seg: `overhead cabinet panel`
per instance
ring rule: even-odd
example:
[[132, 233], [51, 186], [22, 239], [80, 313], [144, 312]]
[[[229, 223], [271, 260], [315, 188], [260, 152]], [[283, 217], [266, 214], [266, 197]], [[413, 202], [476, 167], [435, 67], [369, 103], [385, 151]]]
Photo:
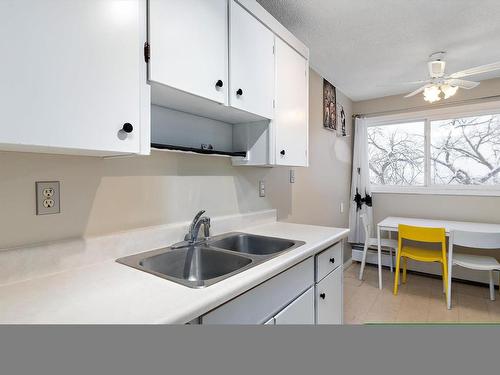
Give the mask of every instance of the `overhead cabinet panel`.
[[149, 38], [151, 58], [149, 68], [149, 80], [221, 103], [225, 102], [228, 84], [227, 79], [227, 24], [228, 20], [227, 9], [227, 0], [149, 0]]
[[233, 107], [256, 114], [269, 119], [273, 118], [274, 112], [273, 108], [274, 90], [274, 34], [258, 20], [235, 1], [230, 1], [230, 8], [229, 53], [230, 57], [229, 64], [230, 89], [229, 94], [229, 104]]
[[0, 76], [0, 98], [2, 119], [0, 123], [0, 149], [91, 154], [135, 153], [140, 151], [141, 126], [141, 86], [146, 85], [145, 78], [141, 76], [141, 69], [146, 68], [142, 55], [142, 46], [145, 39], [145, 2], [139, 0], [121, 1], [79, 0], [54, 0], [50, 1], [0, 1], [0, 49], [4, 54]]
[[300, 55], [281, 39], [276, 38], [276, 103], [275, 116], [273, 122], [275, 130], [276, 152], [275, 160], [277, 165], [298, 166], [308, 166], [308, 64], [305, 58]]

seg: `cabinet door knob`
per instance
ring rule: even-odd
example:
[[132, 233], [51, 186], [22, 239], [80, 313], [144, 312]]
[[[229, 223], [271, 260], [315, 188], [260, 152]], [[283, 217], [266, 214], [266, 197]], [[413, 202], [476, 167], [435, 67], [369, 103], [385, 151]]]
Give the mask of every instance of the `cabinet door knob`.
[[325, 299], [326, 298], [326, 294], [325, 293], [321, 293], [319, 296], [321, 297], [319, 298]]
[[122, 128], [122, 130], [126, 133], [131, 133], [133, 130], [133, 125], [129, 123], [125, 123]]
[[239, 96], [243, 95], [243, 91], [241, 88], [237, 90], [236, 93], [238, 96]]
[[223, 87], [223, 82], [222, 80], [218, 80], [215, 85], [216, 87], [221, 88]]
[[328, 260], [332, 263], [335, 263], [335, 258], [331, 258]]
[[280, 153], [283, 157], [285, 154], [285, 150], [281, 150]]

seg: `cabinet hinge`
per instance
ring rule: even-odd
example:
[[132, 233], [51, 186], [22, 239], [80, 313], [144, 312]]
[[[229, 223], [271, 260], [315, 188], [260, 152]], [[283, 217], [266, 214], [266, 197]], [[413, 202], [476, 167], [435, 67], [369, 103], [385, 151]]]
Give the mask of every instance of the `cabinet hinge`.
[[275, 100], [273, 98], [273, 108], [275, 108]]
[[273, 44], [272, 52], [273, 50], [273, 56], [275, 53], [275, 47]]
[[144, 58], [146, 63], [149, 63], [150, 59], [150, 55], [151, 53], [150, 48], [150, 44], [147, 42], [145, 42], [144, 45]]

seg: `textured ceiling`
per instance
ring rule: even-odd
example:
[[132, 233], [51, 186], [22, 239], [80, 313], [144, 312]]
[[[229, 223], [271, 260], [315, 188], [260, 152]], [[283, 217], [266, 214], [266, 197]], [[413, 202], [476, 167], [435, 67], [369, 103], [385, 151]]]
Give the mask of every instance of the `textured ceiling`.
[[[387, 87], [378, 86], [390, 83], [428, 79], [426, 63], [429, 55], [437, 51], [447, 51], [447, 73], [500, 60], [500, 0], [256, 0], [310, 48], [312, 67], [328, 79], [354, 101], [405, 93], [419, 87], [410, 85]], [[487, 74], [471, 77], [478, 80], [500, 77], [500, 70]]]

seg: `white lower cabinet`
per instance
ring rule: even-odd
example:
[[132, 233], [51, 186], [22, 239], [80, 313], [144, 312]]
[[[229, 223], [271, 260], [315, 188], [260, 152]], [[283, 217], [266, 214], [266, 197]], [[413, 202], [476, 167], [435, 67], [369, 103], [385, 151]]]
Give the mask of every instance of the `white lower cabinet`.
[[342, 324], [342, 314], [343, 310], [342, 295], [342, 267], [339, 267], [316, 284], [315, 289], [316, 311], [316, 324]]
[[299, 324], [314, 324], [315, 320], [314, 311], [314, 289], [315, 288], [311, 287], [304, 293], [286, 307], [279, 313], [274, 317], [275, 323], [276, 325]]
[[268, 325], [305, 324], [342, 324], [343, 302], [343, 295], [342, 242], [339, 242], [294, 266], [200, 317], [199, 322], [203, 324], [261, 324]]
[[226, 303], [202, 316], [201, 319], [202, 324], [262, 324], [266, 322], [274, 316], [312, 286], [314, 285], [314, 263], [313, 258], [309, 258], [283, 272]]

